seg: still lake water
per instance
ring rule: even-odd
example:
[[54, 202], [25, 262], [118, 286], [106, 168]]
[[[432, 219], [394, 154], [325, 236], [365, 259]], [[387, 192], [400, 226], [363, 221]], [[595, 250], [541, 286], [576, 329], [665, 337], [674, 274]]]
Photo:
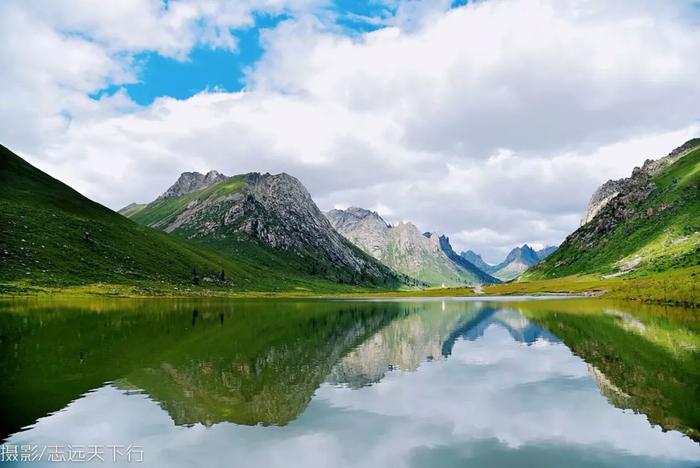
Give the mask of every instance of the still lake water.
[[123, 466], [212, 467], [290, 467], [608, 466], [619, 467], [700, 466], [700, 317], [686, 310], [587, 300], [486, 301], [447, 299], [406, 301], [152, 300], [107, 299], [60, 301], [29, 299], [0, 301], [0, 434], [5, 447], [37, 458], [27, 466], [60, 466], [60, 458], [93, 456], [89, 466], [114, 466], [114, 456]]

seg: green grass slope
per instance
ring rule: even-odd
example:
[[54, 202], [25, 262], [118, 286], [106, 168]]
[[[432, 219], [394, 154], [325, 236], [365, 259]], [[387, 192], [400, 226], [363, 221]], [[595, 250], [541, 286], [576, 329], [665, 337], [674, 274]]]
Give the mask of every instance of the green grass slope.
[[[241, 246], [238, 251], [223, 254], [207, 247], [140, 225], [85, 197], [69, 187], [32, 166], [4, 147], [0, 147], [0, 292], [16, 291], [18, 287], [60, 287], [104, 283], [156, 288], [167, 285], [193, 288], [192, 272], [195, 267], [202, 281], [200, 288], [210, 289], [274, 291], [300, 289], [309, 289], [322, 292], [338, 290], [340, 286], [336, 283], [294, 270], [278, 258], [253, 246]], [[225, 273], [225, 281], [218, 279], [222, 269]], [[85, 232], [90, 232], [89, 239], [85, 239]]]
[[[305, 213], [295, 213], [293, 205], [300, 200], [287, 200], [290, 211], [266, 209], [252, 194], [250, 174], [241, 174], [183, 195], [160, 198], [147, 205], [131, 205], [119, 211], [139, 224], [162, 230], [215, 250], [229, 256], [281, 271], [288, 271], [345, 285], [360, 285], [387, 288], [397, 288], [416, 281], [393, 271], [336, 233], [331, 226], [320, 225], [314, 216], [313, 209], [318, 210], [311, 200], [302, 201], [312, 207]], [[337, 236], [339, 250], [344, 250], [365, 263], [360, 271], [352, 270], [347, 264], [343, 264], [343, 253], [331, 252], [323, 248], [331, 235]], [[265, 243], [255, 231], [262, 226], [277, 237], [304, 239], [295, 246], [272, 246]], [[319, 210], [318, 217], [327, 222]], [[289, 226], [284, 229], [276, 230], [280, 226]]]
[[126, 209], [122, 210], [123, 214], [139, 224], [146, 225], [156, 228], [163, 228], [171, 223], [181, 214], [185, 211], [190, 203], [196, 200], [205, 200], [212, 196], [221, 197], [241, 192], [245, 187], [245, 175], [238, 175], [222, 182], [212, 185], [201, 190], [176, 197], [167, 198], [148, 205], [136, 205], [141, 207], [135, 211]]
[[626, 409], [633, 409], [646, 415], [650, 422], [661, 425], [665, 430], [679, 430], [700, 442], [700, 362], [696, 352], [700, 344], [700, 317], [683, 309], [644, 305], [632, 307], [628, 303], [620, 304], [608, 301], [603, 303], [577, 300], [548, 303], [536, 301], [522, 304], [518, 309], [528, 318], [561, 338], [569, 348], [595, 370], [593, 375], [603, 394], [615, 406]]
[[360, 307], [354, 302], [303, 301], [203, 299], [140, 299], [68, 298], [0, 301], [0, 329], [5, 334], [0, 342], [0, 415], [0, 439], [34, 422], [40, 417], [63, 408], [84, 393], [110, 382], [124, 388], [140, 388], [169, 413], [175, 424], [212, 424], [223, 420], [243, 424], [287, 424], [303, 411], [317, 388], [326, 378], [337, 361], [395, 318], [410, 313], [402, 303], [386, 303]]
[[524, 280], [543, 279], [585, 274], [614, 275], [634, 277], [696, 266], [700, 264], [700, 140], [694, 140], [688, 143], [689, 148], [685, 154], [647, 179], [640, 179], [629, 193], [622, 193], [612, 200], [589, 222], [570, 235], [555, 253], [523, 276]]

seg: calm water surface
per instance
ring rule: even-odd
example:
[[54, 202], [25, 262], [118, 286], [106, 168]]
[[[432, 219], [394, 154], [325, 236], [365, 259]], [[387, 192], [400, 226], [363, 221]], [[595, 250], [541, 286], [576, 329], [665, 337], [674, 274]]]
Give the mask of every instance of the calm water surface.
[[348, 302], [342, 301], [194, 301], [109, 299], [65, 301], [33, 300], [0, 301], [0, 428], [5, 447], [24, 448], [37, 459], [27, 466], [60, 466], [59, 458], [93, 455], [92, 466], [114, 466], [113, 457], [123, 466], [288, 467], [610, 466], [619, 467], [700, 466], [700, 319], [691, 311], [586, 300], [517, 301], [502, 302], [457, 300]]

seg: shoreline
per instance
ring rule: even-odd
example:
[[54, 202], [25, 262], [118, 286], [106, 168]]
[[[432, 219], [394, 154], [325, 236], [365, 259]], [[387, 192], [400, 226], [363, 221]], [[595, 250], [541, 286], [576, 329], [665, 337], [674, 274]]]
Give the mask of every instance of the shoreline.
[[603, 279], [595, 275], [585, 275], [514, 282], [484, 286], [479, 288], [469, 287], [392, 290], [356, 287], [319, 289], [302, 288], [272, 291], [238, 290], [196, 287], [190, 285], [146, 284], [131, 285], [107, 283], [97, 283], [59, 287], [42, 286], [21, 282], [10, 282], [0, 283], [0, 299], [29, 297], [48, 298], [54, 297], [131, 298], [168, 298], [173, 299], [196, 298], [246, 299], [379, 299], [466, 297], [509, 297], [513, 296], [554, 297], [562, 296], [592, 298], [620, 299], [652, 304], [673, 305], [694, 309], [700, 307], [700, 266], [636, 277]]

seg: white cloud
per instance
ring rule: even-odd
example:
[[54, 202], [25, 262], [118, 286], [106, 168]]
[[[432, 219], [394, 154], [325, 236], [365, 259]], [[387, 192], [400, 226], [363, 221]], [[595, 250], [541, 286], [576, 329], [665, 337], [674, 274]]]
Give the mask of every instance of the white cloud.
[[[76, 3], [54, 3], [42, 12], [31, 3], [5, 3], [0, 56], [13, 70], [0, 78], [4, 125], [0, 129], [2, 141], [89, 196], [116, 208], [131, 201], [148, 201], [164, 190], [181, 171], [215, 168], [228, 173], [252, 171], [288, 171], [303, 180], [323, 210], [339, 205], [382, 206], [392, 219], [411, 219], [424, 229], [449, 234], [458, 248], [477, 247], [493, 262], [515, 243], [558, 244], [576, 225], [591, 192], [605, 179], [623, 176], [647, 157], [659, 157], [700, 131], [700, 35], [689, 2], [509, 0], [487, 0], [449, 11], [438, 1], [399, 7], [397, 16], [380, 20], [390, 26], [351, 38], [327, 23], [328, 16], [314, 14], [314, 2], [200, 3], [176, 2], [166, 11], [150, 3], [128, 2], [94, 13]], [[123, 96], [95, 101], [86, 96], [90, 91], [135, 80], [130, 54], [141, 48], [180, 58], [196, 43], [236, 47], [227, 27], [249, 24], [251, 11], [293, 11], [292, 18], [263, 34], [264, 57], [248, 74], [245, 92], [203, 94], [181, 101], [165, 98], [140, 109]], [[11, 32], [30, 29], [39, 40], [29, 43]], [[62, 33], [79, 30], [96, 40]]]
[[[378, 384], [353, 390], [324, 383], [317, 389], [307, 409], [295, 420], [283, 427], [222, 423], [206, 428], [201, 424], [178, 428], [158, 403], [144, 394], [122, 392], [109, 384], [80, 397], [65, 408], [39, 420], [35, 425], [10, 437], [7, 443], [39, 445], [137, 444], [143, 447], [145, 463], [151, 466], [230, 466], [231, 460], [253, 467], [301, 466], [318, 467], [436, 466], [435, 460], [456, 460], [482, 467], [507, 458], [538, 456], [560, 466], [575, 459], [614, 467], [633, 463], [637, 466], [682, 465], [699, 460], [700, 447], [686, 435], [651, 425], [644, 414], [621, 410], [609, 404], [590, 377], [585, 363], [563, 344], [540, 341], [530, 347], [514, 341], [507, 330], [491, 324], [476, 341], [457, 340], [448, 359], [424, 363], [414, 372], [390, 372]], [[402, 342], [404, 353], [411, 350], [412, 343]]]

